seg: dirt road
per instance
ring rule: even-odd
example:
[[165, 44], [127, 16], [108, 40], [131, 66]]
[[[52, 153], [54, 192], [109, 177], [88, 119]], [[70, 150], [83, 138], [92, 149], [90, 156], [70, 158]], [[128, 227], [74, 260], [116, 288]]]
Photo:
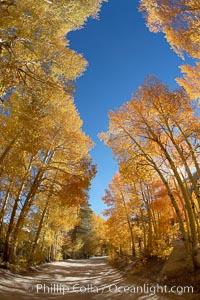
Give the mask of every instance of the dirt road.
[[139, 287], [138, 284], [130, 282], [124, 277], [123, 273], [120, 272], [108, 265], [105, 258], [90, 258], [92, 259], [78, 260], [69, 260], [58, 262], [54, 262], [42, 265], [22, 275], [17, 274], [13, 274], [8, 271], [0, 270], [0, 300], [27, 300], [31, 299], [36, 300], [40, 299], [63, 300], [67, 299], [72, 300], [80, 299], [87, 300], [93, 299], [102, 300], [118, 299], [127, 300], [131, 299], [136, 300], [157, 300], [180, 299], [189, 299], [188, 295], [182, 296], [166, 296], [166, 294], [161, 295], [155, 294], [151, 289], [152, 293], [148, 293], [148, 285]]

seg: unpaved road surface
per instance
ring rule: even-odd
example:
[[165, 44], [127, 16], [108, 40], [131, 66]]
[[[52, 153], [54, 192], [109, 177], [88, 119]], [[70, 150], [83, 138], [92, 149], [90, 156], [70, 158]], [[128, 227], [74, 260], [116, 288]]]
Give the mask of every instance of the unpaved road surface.
[[[145, 287], [145, 292], [143, 286], [138, 288], [139, 284], [128, 281], [122, 273], [108, 265], [105, 258], [90, 258], [92, 259], [78, 260], [69, 260], [45, 264], [30, 270], [23, 275], [13, 274], [5, 270], [0, 270], [0, 300], [27, 300], [31, 299], [36, 300], [42, 299], [57, 300], [63, 300], [67, 299], [72, 300], [80, 299], [87, 300], [93, 299], [102, 300], [118, 299], [127, 300], [131, 299], [136, 300], [168, 300], [172, 299], [176, 300], [185, 299], [200, 299], [194, 295], [185, 294], [180, 296], [166, 294], [148, 293], [148, 283]], [[139, 288], [139, 292], [135, 289]]]

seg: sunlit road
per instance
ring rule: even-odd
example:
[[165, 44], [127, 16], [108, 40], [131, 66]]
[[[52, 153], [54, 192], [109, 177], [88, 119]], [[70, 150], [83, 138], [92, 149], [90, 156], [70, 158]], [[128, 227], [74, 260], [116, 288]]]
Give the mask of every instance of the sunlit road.
[[105, 300], [113, 299], [154, 300], [181, 299], [196, 299], [194, 298], [188, 298], [189, 295], [181, 296], [166, 297], [166, 295], [150, 295], [138, 293], [134, 293], [134, 288], [132, 288], [138, 284], [128, 281], [123, 274], [108, 265], [105, 258], [90, 258], [92, 259], [78, 260], [69, 260], [45, 264], [34, 269], [22, 275], [11, 274], [10, 272], [4, 270], [0, 270], [0, 300], [11, 300], [48, 299], [63, 300], [67, 299], [71, 300], [82, 299], [107, 299]]

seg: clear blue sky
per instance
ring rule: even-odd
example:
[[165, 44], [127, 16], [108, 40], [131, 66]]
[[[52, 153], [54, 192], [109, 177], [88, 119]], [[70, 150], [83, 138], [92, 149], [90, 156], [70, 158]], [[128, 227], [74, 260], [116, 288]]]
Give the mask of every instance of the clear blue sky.
[[91, 185], [90, 198], [90, 202], [94, 211], [99, 214], [106, 208], [100, 198], [104, 195], [105, 189], [111, 181], [114, 174], [117, 170], [117, 166], [113, 159], [111, 151], [100, 142], [97, 136], [100, 132], [108, 130], [108, 111], [118, 107], [123, 103], [131, 98], [132, 94], [149, 74], [153, 74], [167, 84], [172, 88], [176, 87], [175, 78], [180, 76], [180, 72], [178, 67], [182, 62], [171, 49], [162, 34], [156, 34], [150, 33], [141, 14], [137, 9], [139, 1], [135, 0], [109, 0], [109, 2], [103, 4], [100, 14], [100, 20], [89, 19], [83, 29], [73, 32], [68, 35], [70, 42], [70, 47], [83, 55], [89, 63], [87, 70], [81, 78], [76, 81], [77, 89], [75, 96], [75, 102], [84, 123], [83, 129], [92, 139], [97, 144], [91, 153], [94, 162], [98, 167], [98, 172]]

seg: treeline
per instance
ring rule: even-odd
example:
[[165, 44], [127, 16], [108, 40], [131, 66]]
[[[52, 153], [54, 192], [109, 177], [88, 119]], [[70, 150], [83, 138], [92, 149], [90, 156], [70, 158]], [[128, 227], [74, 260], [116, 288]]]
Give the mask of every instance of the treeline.
[[69, 48], [69, 43], [66, 37], [67, 33], [81, 27], [89, 16], [96, 17], [100, 8], [102, 0], [54, 1], [25, 1], [6, 0], [0, 2], [0, 103], [0, 125], [1, 129], [0, 142], [0, 241], [3, 251], [2, 260], [7, 263], [15, 263], [20, 261], [20, 257], [27, 263], [39, 262], [45, 259], [54, 259], [59, 257], [63, 243], [63, 233], [67, 232], [80, 223], [80, 211], [82, 206], [87, 205], [90, 182], [96, 171], [95, 167], [92, 163], [89, 152], [93, 144], [89, 137], [82, 131], [82, 122], [73, 101], [74, 87], [73, 81], [82, 74], [87, 64], [82, 56]]
[[144, 13], [149, 29], [155, 32], [162, 31], [173, 49], [182, 57], [189, 55], [197, 65], [185, 65], [180, 68], [185, 73], [184, 78], [176, 80], [182, 87], [173, 91], [153, 76], [149, 76], [133, 95], [132, 99], [117, 110], [109, 113], [110, 124], [108, 132], [100, 135], [105, 144], [111, 148], [118, 163], [119, 171], [114, 177], [103, 199], [109, 207], [105, 212], [107, 218], [107, 236], [109, 240], [111, 256], [117, 254], [134, 256], [140, 253], [146, 256], [154, 255], [163, 257], [170, 253], [173, 239], [182, 239], [189, 254], [194, 258], [197, 253], [200, 241], [200, 168], [199, 164], [200, 136], [199, 109], [198, 101], [200, 95], [199, 91], [200, 82], [199, 78], [200, 38], [199, 31], [200, 5], [199, 1], [156, 1], [140, 0], [140, 10]]
[[64, 258], [88, 258], [91, 256], [102, 256], [107, 254], [107, 241], [105, 231], [105, 221], [100, 215], [96, 215], [91, 209], [88, 205], [81, 207], [80, 214], [80, 220], [79, 224], [69, 231], [65, 237], [63, 248]]

